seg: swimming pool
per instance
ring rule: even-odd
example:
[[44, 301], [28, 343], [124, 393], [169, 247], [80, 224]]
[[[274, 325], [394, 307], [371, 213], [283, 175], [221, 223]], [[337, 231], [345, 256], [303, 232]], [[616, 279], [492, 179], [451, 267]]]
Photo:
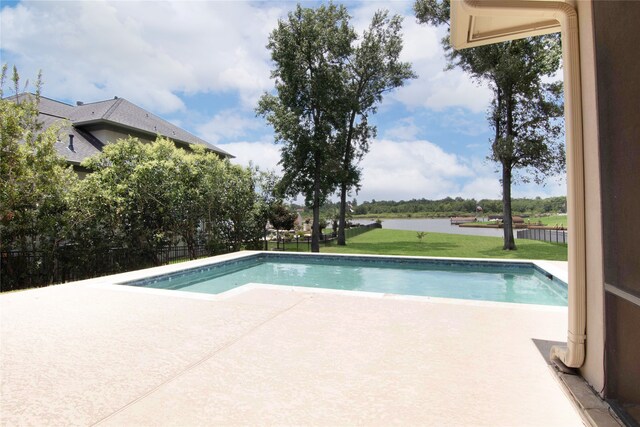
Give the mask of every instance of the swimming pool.
[[533, 264], [526, 262], [474, 261], [396, 257], [345, 256], [269, 253], [264, 252], [204, 266], [128, 282], [121, 284], [149, 288], [218, 294], [249, 283], [255, 283], [421, 296], [504, 302], [567, 306], [567, 285]]

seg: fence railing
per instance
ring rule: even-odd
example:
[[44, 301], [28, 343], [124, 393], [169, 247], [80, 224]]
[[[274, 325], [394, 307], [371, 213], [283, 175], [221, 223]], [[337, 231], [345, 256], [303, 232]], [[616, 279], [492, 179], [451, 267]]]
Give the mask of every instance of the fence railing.
[[[271, 241], [268, 249], [272, 250], [291, 251], [311, 251], [311, 238], [307, 236], [297, 236], [286, 239], [282, 237], [278, 239]], [[382, 228], [381, 224], [375, 223], [357, 226], [345, 230], [345, 238], [349, 239], [376, 228]], [[320, 244], [323, 246], [327, 246], [333, 244], [337, 239], [335, 235], [326, 233], [320, 235]]]
[[345, 235], [346, 239], [354, 237], [371, 230], [374, 229], [378, 228], [382, 228], [382, 227], [381, 223], [377, 222], [376, 222], [356, 227], [353, 227], [346, 230], [345, 231]]
[[136, 251], [130, 248], [111, 248], [95, 256], [88, 257], [86, 251], [74, 246], [59, 247], [54, 253], [43, 251], [0, 251], [0, 290], [5, 291], [44, 286], [51, 284], [85, 279], [166, 264], [180, 260], [188, 260], [223, 253], [219, 250], [214, 251], [204, 245], [193, 246], [190, 250], [186, 245], [163, 247], [155, 251]]
[[[9, 291], [85, 279], [166, 264], [179, 261], [199, 258], [229, 252], [231, 248], [213, 249], [205, 245], [198, 245], [191, 248], [185, 245], [174, 245], [151, 251], [137, 251], [130, 248], [111, 248], [99, 254], [88, 255], [87, 251], [77, 246], [66, 246], [57, 248], [55, 252], [39, 251], [0, 251], [0, 291]], [[298, 236], [293, 239], [267, 242], [265, 249], [296, 251], [310, 251], [312, 239]], [[346, 237], [351, 238], [374, 228], [379, 228], [380, 224], [371, 224], [364, 226], [356, 227], [346, 230]], [[332, 244], [335, 238], [326, 234], [321, 237], [321, 244], [325, 246]]]
[[517, 238], [543, 241], [555, 243], [562, 243], [566, 244], [568, 241], [567, 230], [553, 229], [548, 229], [532, 228], [534, 229], [517, 230]]

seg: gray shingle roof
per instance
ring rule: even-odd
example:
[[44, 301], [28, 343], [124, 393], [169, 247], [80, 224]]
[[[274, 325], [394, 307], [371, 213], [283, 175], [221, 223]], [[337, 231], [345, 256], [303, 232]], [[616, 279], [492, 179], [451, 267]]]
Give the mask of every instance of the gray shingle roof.
[[[116, 98], [109, 100], [83, 104], [75, 106], [41, 96], [39, 106], [39, 118], [45, 128], [50, 126], [62, 119], [68, 120], [71, 125], [61, 136], [61, 141], [55, 145], [58, 153], [72, 163], [79, 163], [86, 158], [100, 152], [104, 144], [112, 141], [100, 141], [85, 128], [87, 125], [106, 124], [122, 129], [124, 133], [131, 131], [139, 132], [148, 134], [152, 139], [159, 134], [180, 143], [204, 145], [208, 149], [225, 157], [234, 156], [179, 127], [149, 112], [122, 98]], [[74, 135], [73, 141], [74, 151], [68, 150], [69, 140], [68, 134]], [[20, 94], [19, 97], [32, 97], [32, 94]]]
[[100, 122], [106, 122], [130, 129], [146, 132], [154, 136], [158, 134], [180, 142], [203, 145], [212, 150], [227, 157], [232, 157], [229, 153], [184, 130], [122, 98], [113, 98], [115, 99], [85, 104], [75, 107], [70, 118], [74, 126], [78, 126]]
[[[41, 113], [64, 118], [69, 118], [73, 111], [74, 107], [70, 105], [43, 97], [41, 97], [39, 104], [39, 109]], [[31, 97], [31, 93], [27, 95]]]
[[[61, 132], [59, 141], [55, 145], [56, 151], [69, 162], [79, 164], [85, 159], [101, 152], [104, 145], [89, 133], [80, 128], [68, 127]], [[45, 129], [60, 121], [60, 117], [40, 113], [39, 118]], [[69, 135], [74, 135], [73, 142], [74, 151], [72, 151], [68, 148], [69, 144]]]

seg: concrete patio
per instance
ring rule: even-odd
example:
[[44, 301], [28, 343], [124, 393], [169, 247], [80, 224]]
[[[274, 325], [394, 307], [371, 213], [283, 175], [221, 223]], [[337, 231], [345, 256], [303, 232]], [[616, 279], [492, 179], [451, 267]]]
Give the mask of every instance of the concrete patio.
[[1, 325], [1, 398], [0, 417], [2, 425], [227, 425], [231, 424], [346, 425], [404, 425], [571, 426], [583, 423], [544, 359], [551, 344], [566, 339], [567, 313], [565, 308], [384, 295], [252, 286], [224, 297], [113, 286], [105, 278], [0, 295]]

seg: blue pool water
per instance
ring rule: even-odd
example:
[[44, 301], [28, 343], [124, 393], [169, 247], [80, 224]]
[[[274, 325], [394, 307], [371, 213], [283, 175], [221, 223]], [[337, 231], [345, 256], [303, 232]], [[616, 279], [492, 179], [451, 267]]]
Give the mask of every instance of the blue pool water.
[[529, 263], [470, 262], [453, 260], [419, 260], [404, 258], [383, 259], [362, 257], [302, 256], [267, 253], [151, 278], [124, 284], [144, 287], [216, 294], [250, 283], [257, 283], [423, 296], [563, 306], [567, 306], [567, 289], [565, 284]]

